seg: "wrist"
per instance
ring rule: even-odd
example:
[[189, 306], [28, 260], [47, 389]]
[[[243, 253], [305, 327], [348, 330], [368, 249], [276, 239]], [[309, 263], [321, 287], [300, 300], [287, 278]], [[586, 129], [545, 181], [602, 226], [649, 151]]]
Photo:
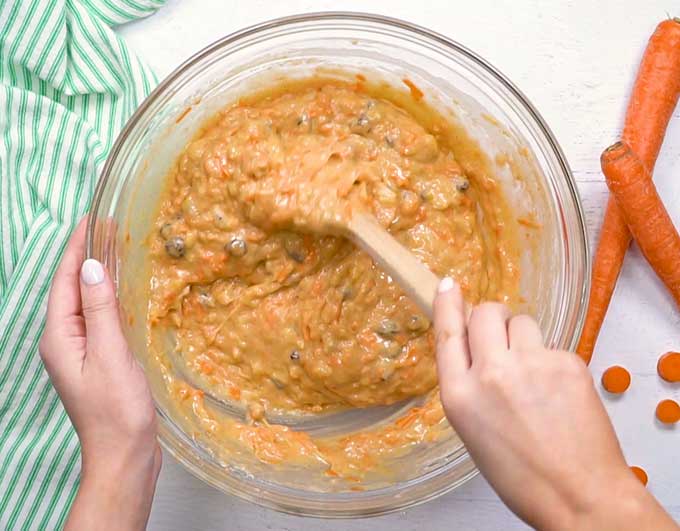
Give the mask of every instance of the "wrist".
[[81, 452], [82, 466], [81, 473], [82, 479], [89, 478], [97, 478], [102, 480], [108, 477], [120, 477], [133, 479], [137, 477], [142, 477], [153, 472], [155, 460], [159, 449], [156, 437], [145, 440], [118, 442], [108, 440], [105, 444], [98, 443], [82, 437]]
[[626, 466], [616, 474], [612, 475], [598, 486], [586, 492], [588, 499], [573, 508], [568, 528], [597, 531], [605, 529], [629, 530], [637, 530], [645, 527], [640, 524], [660, 507], [642, 484], [637, 480]]
[[160, 449], [156, 444], [151, 450], [137, 448], [133, 452], [123, 449], [105, 454], [96, 454], [87, 448], [83, 449], [80, 487], [69, 518], [67, 529], [95, 528], [104, 531], [108, 529], [125, 530], [141, 530], [145, 528], [154, 494], [160, 465]]
[[86, 486], [93, 485], [113, 491], [118, 490], [142, 490], [155, 485], [155, 481], [158, 474], [155, 451], [139, 455], [119, 453], [98, 457], [88, 456], [84, 453], [82, 457], [81, 484]]

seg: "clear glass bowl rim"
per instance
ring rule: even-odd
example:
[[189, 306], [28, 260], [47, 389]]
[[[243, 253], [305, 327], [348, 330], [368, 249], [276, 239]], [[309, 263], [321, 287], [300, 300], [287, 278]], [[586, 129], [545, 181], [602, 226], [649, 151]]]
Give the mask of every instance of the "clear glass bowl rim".
[[[101, 208], [104, 193], [110, 180], [116, 178], [111, 169], [132, 133], [154, 102], [166, 93], [194, 67], [220, 50], [251, 36], [291, 25], [318, 22], [338, 21], [347, 22], [364, 22], [403, 31], [437, 44], [468, 59], [491, 76], [516, 99], [538, 127], [558, 163], [561, 172], [565, 178], [571, 204], [575, 209], [577, 225], [575, 245], [579, 246], [582, 253], [584, 278], [580, 298], [581, 302], [570, 348], [574, 348], [582, 330], [590, 281], [590, 257], [584, 213], [575, 182], [565, 156], [550, 128], [539, 113], [524, 94], [498, 70], [474, 52], [450, 38], [415, 24], [387, 16], [360, 12], [325, 11], [287, 16], [259, 23], [230, 34], [207, 46], [187, 59], [163, 80], [156, 87], [130, 117], [118, 136], [107, 158], [93, 196], [86, 238], [86, 258], [97, 257], [94, 247], [97, 215]], [[388, 502], [396, 493], [385, 492], [377, 497], [382, 501], [371, 509], [363, 508], [355, 511], [349, 508], [346, 501], [335, 508], [330, 500], [328, 505], [316, 503], [306, 507], [301, 507], [286, 496], [273, 496], [271, 500], [257, 487], [250, 491], [221, 483], [200, 467], [186, 459], [181, 448], [175, 447], [168, 439], [174, 430], [163, 417], [162, 412], [157, 408], [160, 415], [159, 430], [159, 439], [162, 446], [167, 451], [194, 475], [205, 482], [223, 491], [265, 507], [292, 514], [329, 518], [338, 518], [376, 516], [398, 511], [427, 502], [456, 488], [479, 473], [473, 464], [471, 470], [455, 481], [442, 485], [440, 481], [429, 490], [415, 497], [404, 496], [398, 501]], [[471, 464], [471, 459], [466, 451], [461, 464]]]

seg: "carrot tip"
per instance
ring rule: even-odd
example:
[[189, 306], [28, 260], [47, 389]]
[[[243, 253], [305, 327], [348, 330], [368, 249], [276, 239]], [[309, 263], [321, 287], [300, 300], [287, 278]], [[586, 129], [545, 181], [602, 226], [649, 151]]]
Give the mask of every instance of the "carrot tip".
[[627, 156], [630, 152], [630, 147], [626, 143], [622, 141], [618, 141], [605, 149], [601, 155], [601, 161], [604, 165], [605, 161], [611, 162]]
[[624, 148], [626, 144], [622, 141], [617, 141], [617, 142], [611, 145], [605, 149], [605, 152], [609, 152]]

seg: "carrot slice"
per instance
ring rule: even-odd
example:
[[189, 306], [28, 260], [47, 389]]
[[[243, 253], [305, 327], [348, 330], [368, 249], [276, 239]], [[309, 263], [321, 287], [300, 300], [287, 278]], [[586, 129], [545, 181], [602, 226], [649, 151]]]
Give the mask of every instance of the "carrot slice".
[[630, 373], [623, 367], [619, 366], [612, 366], [604, 371], [601, 381], [604, 389], [613, 394], [619, 394], [625, 392], [630, 385], [631, 379]]
[[659, 358], [657, 365], [657, 372], [661, 378], [669, 382], [680, 382], [680, 353], [676, 352], [667, 352]]
[[656, 417], [662, 422], [668, 424], [673, 424], [680, 421], [680, 406], [675, 400], [667, 399], [658, 403], [656, 410]]
[[648, 482], [648, 476], [644, 469], [640, 467], [636, 466], [631, 466], [630, 468], [633, 473], [638, 479], [642, 484], [646, 486]]
[[[650, 39], [641, 62], [628, 105], [623, 133], [623, 138], [639, 156], [651, 175], [662, 144], [667, 126], [680, 95], [680, 18], [661, 21]], [[595, 344], [614, 290], [631, 237], [617, 203], [610, 198], [607, 205], [600, 238], [594, 260], [589, 302], [583, 331], [576, 352], [589, 364]]]
[[680, 238], [668, 214], [644, 165], [626, 143], [618, 142], [605, 150], [601, 157], [601, 163], [609, 188], [622, 211], [629, 228], [647, 261], [665, 285], [680, 306], [680, 269], [677, 264], [680, 257]]

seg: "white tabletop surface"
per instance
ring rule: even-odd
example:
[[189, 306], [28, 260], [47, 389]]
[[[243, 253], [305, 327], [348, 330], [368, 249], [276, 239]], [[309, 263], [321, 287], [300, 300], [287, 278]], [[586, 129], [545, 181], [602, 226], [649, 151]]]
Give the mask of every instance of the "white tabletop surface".
[[[547, 120], [565, 152], [574, 173], [585, 206], [592, 245], [598, 233], [607, 193], [598, 165], [599, 151], [617, 138], [634, 73], [647, 39], [658, 22], [669, 14], [680, 15], [678, 0], [551, 0], [475, 0], [471, 2], [436, 0], [285, 0], [172, 0], [153, 17], [119, 28], [126, 40], [163, 78], [183, 60], [211, 42], [242, 27], [283, 15], [324, 10], [368, 11], [402, 18], [443, 33], [482, 55], [519, 86]], [[663, 384], [656, 375], [656, 360], [665, 350], [680, 350], [680, 312], [634, 247], [627, 259], [590, 369], [598, 382], [603, 369], [614, 363], [626, 366], [634, 377], [628, 393], [617, 399], [604, 398], [629, 463], [643, 466], [650, 475], [650, 489], [676, 518], [680, 521], [680, 431], [659, 426], [654, 419], [655, 404], [664, 397], [680, 398], [680, 387]], [[148, 529], [168, 531], [215, 530], [376, 530], [505, 530], [526, 528], [505, 507], [481, 476], [476, 478], [459, 489], [423, 506], [385, 517], [351, 521], [313, 521], [266, 510], [225, 495], [200, 482], [166, 455]], [[676, 111], [655, 174], [656, 185], [675, 221], [680, 227], [680, 111]]]

